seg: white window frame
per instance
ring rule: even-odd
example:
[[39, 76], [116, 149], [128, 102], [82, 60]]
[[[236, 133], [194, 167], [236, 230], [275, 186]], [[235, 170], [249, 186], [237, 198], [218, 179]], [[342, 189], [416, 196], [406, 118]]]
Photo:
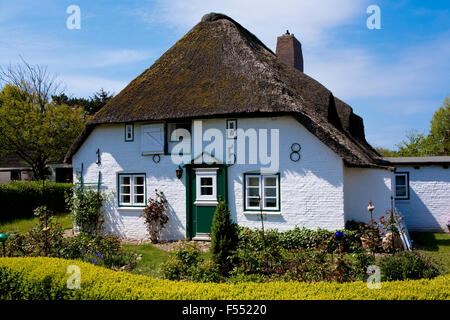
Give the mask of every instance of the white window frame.
[[[230, 119], [226, 120], [226, 131], [227, 139], [237, 139], [237, 119]], [[233, 124], [234, 128], [230, 128], [231, 124]]]
[[[193, 203], [198, 206], [210, 206], [218, 204], [217, 195], [217, 172], [218, 168], [195, 168], [196, 176], [196, 201]], [[212, 178], [212, 185], [213, 191], [211, 195], [201, 195], [201, 178]]]
[[[275, 211], [280, 211], [280, 202], [281, 200], [279, 192], [280, 188], [279, 189], [280, 177], [278, 174], [274, 175], [262, 174], [245, 174], [245, 200], [244, 198], [245, 204], [245, 210], [252, 210]], [[249, 198], [258, 198], [258, 196], [249, 196], [249, 189], [256, 187], [254, 186], [249, 186], [249, 178], [258, 178], [259, 183], [258, 187], [260, 200], [263, 205], [253, 206], [249, 206]], [[265, 196], [264, 191], [267, 188], [276, 188], [276, 196]], [[276, 198], [276, 207], [271, 207], [265, 206], [265, 199], [270, 199]], [[265, 178], [275, 178], [276, 184], [275, 186], [265, 186]]]
[[[398, 200], [409, 200], [410, 196], [409, 191], [409, 172], [395, 172], [394, 175], [394, 187], [395, 199]], [[404, 176], [405, 178], [405, 185], [398, 185], [402, 187], [404, 186], [406, 191], [406, 195], [402, 196], [397, 195], [397, 181], [396, 177], [399, 176]]]
[[[134, 140], [134, 125], [132, 124], [125, 124], [125, 141], [128, 142], [133, 142]], [[131, 128], [131, 137], [128, 137], [129, 128]]]
[[[119, 207], [146, 207], [146, 174], [134, 174], [120, 173], [118, 176], [118, 199]], [[122, 193], [122, 188], [123, 184], [121, 182], [123, 177], [130, 177], [130, 185], [124, 185], [130, 187], [130, 193], [125, 193], [127, 194]], [[143, 193], [135, 194], [135, 187], [139, 186], [143, 186], [144, 188]], [[142, 177], [144, 182], [143, 185], [138, 184], [137, 186], [135, 183], [135, 178]], [[130, 202], [122, 202], [122, 195], [130, 195]], [[142, 195], [144, 200], [142, 203], [135, 201], [135, 196]]]

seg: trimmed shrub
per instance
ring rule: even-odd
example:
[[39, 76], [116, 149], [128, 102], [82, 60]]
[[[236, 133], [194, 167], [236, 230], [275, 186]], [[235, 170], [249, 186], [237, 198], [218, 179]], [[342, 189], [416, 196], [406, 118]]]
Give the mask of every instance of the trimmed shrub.
[[[308, 249], [323, 247], [330, 253], [335, 251], [339, 248], [339, 244], [343, 246], [343, 252], [352, 252], [359, 251], [361, 247], [360, 241], [356, 231], [346, 230], [339, 230], [343, 232], [343, 240], [337, 240], [334, 236], [335, 232], [322, 229], [313, 230], [304, 228], [300, 229], [297, 225], [294, 229], [282, 232], [275, 229], [266, 230], [265, 235], [266, 247], [280, 247], [284, 249], [289, 250], [301, 248]], [[260, 230], [238, 226], [239, 238], [239, 248], [243, 249], [245, 244], [243, 238], [247, 239], [247, 249], [260, 251], [264, 249], [264, 245]]]
[[3, 222], [17, 219], [30, 218], [34, 218], [33, 210], [40, 206], [46, 206], [51, 211], [55, 213], [64, 213], [68, 211], [65, 200], [65, 195], [72, 192], [72, 184], [66, 183], [58, 183], [45, 181], [43, 186], [43, 181], [28, 182], [14, 181], [7, 184], [0, 184], [0, 221]]
[[223, 201], [221, 201], [217, 206], [213, 219], [211, 231], [211, 244], [210, 251], [212, 254], [214, 262], [219, 265], [223, 273], [227, 273], [231, 267], [231, 262], [229, 258], [236, 249], [238, 240], [236, 228], [236, 224], [231, 221], [230, 213]]
[[[0, 299], [107, 299], [111, 300], [128, 299], [177, 300], [181, 299], [196, 300], [301, 300], [309, 299], [318, 300], [370, 299], [387, 300], [415, 300], [419, 299], [436, 300], [443, 300], [450, 299], [450, 275], [443, 276], [431, 279], [385, 282], [381, 283], [381, 290], [369, 289], [365, 282], [357, 282], [340, 284], [336, 283], [303, 283], [299, 282], [239, 283], [196, 283], [164, 280], [147, 277], [124, 272], [118, 272], [78, 261], [50, 258], [0, 258]], [[80, 268], [81, 284], [80, 289], [68, 289], [67, 284], [70, 280], [71, 274], [67, 273], [69, 265], [75, 265]]]

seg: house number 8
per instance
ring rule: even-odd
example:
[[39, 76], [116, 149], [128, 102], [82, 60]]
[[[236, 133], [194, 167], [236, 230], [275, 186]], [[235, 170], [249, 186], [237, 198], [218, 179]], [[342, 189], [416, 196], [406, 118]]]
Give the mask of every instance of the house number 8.
[[291, 146], [291, 151], [292, 151], [290, 155], [290, 159], [295, 162], [298, 162], [301, 158], [300, 152], [301, 148], [300, 144], [296, 143], [293, 143]]

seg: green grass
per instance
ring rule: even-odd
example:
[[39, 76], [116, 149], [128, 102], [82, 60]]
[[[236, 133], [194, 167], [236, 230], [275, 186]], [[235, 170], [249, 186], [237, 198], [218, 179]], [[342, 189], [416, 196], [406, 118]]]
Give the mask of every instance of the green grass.
[[142, 259], [138, 261], [137, 267], [130, 272], [132, 273], [154, 277], [158, 276], [158, 270], [161, 263], [169, 258], [170, 254], [169, 252], [157, 248], [150, 244], [139, 245], [123, 244], [122, 246], [125, 251], [129, 251], [137, 253], [142, 255]]
[[[4, 233], [17, 232], [23, 233], [27, 232], [33, 228], [38, 222], [38, 218], [30, 218], [28, 219], [19, 219], [11, 221], [5, 222], [0, 222], [0, 233]], [[63, 226], [64, 229], [72, 229], [72, 220], [69, 214], [60, 214], [55, 216], [55, 221]]]
[[418, 246], [420, 251], [436, 260], [441, 266], [444, 273], [450, 273], [450, 234], [438, 233], [412, 232], [410, 234], [415, 246]]
[[[138, 261], [136, 268], [130, 271], [131, 273], [149, 276], [152, 277], [159, 277], [159, 267], [161, 263], [165, 261], [170, 257], [171, 253], [167, 251], [157, 248], [150, 244], [139, 245], [123, 244], [122, 247], [125, 251], [130, 251], [142, 255], [142, 259]], [[205, 253], [201, 253], [201, 257], [205, 260], [211, 259], [211, 255], [210, 251]]]

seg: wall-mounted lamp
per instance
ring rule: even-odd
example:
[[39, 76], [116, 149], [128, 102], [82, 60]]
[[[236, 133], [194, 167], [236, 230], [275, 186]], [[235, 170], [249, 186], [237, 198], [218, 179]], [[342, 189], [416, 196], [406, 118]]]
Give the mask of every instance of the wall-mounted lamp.
[[178, 179], [181, 179], [183, 173], [183, 169], [179, 166], [178, 167], [176, 170], [176, 175]]
[[97, 159], [96, 164], [99, 164], [97, 165], [101, 164], [101, 158], [100, 151], [98, 148], [96, 152], [97, 156]]

